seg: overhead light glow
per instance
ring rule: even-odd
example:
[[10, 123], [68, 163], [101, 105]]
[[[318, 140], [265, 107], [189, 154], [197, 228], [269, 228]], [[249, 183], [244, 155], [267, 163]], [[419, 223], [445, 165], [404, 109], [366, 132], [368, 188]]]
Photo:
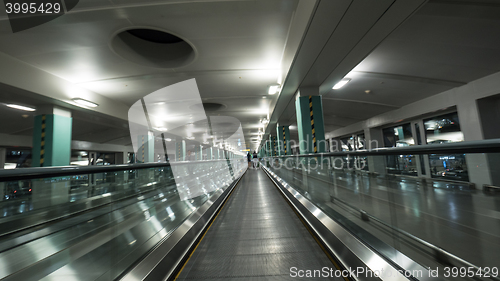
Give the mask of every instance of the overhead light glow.
[[24, 106], [13, 104], [6, 104], [6, 106], [16, 109], [27, 111], [35, 111], [36, 109], [30, 107]]
[[99, 106], [98, 104], [90, 101], [79, 98], [75, 98], [71, 100], [75, 101], [74, 102], [80, 105], [82, 105], [88, 107], [95, 107]]
[[162, 131], [167, 131], [168, 129], [164, 127], [154, 127], [155, 130]]
[[172, 139], [168, 138], [164, 139], [168, 142], [172, 141]]
[[343, 87], [345, 85], [350, 81], [352, 80], [349, 78], [345, 78], [343, 79], [336, 84], [334, 86], [332, 89], [339, 89]]
[[193, 136], [188, 136], [190, 137], [186, 137], [186, 139], [191, 140], [195, 139], [194, 138]]
[[269, 87], [268, 95], [269, 93], [269, 95], [273, 95], [277, 93], [279, 89], [279, 85], [273, 85]]

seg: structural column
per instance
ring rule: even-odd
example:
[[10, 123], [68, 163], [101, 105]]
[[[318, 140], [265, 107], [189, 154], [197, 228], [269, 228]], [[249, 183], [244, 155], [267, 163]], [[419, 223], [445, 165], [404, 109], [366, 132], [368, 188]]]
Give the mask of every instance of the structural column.
[[178, 140], [175, 145], [175, 149], [176, 161], [185, 161], [186, 151], [186, 145], [184, 140]]
[[275, 137], [274, 137], [271, 135], [269, 135], [269, 138], [268, 143], [269, 143], [268, 147], [269, 149], [268, 156], [273, 157], [274, 155], [274, 153], [275, 149], [274, 151], [275, 146], [274, 145]]
[[140, 145], [139, 149], [137, 152], [136, 158], [138, 163], [144, 163], [155, 162], [154, 155], [154, 137], [152, 133], [148, 133], [147, 135], [139, 135], [138, 138], [138, 142]]
[[278, 124], [277, 128], [277, 132], [278, 140], [277, 145], [278, 143], [278, 154], [281, 156], [287, 155], [291, 155], [290, 138], [289, 126], [279, 126]]
[[318, 95], [319, 91], [318, 87], [308, 87], [299, 89], [300, 95], [295, 102], [299, 137], [300, 154], [317, 153], [322, 153], [326, 151], [326, 145], [324, 129], [324, 124], [322, 102], [322, 97]]
[[201, 161], [199, 160], [203, 160], [203, 147], [201, 144], [197, 150], [196, 148], [196, 160]]
[[[5, 164], [6, 160], [6, 148], [0, 148], [0, 169], [4, 169]], [[2, 198], [1, 196], [0, 198]]]
[[35, 121], [33, 134], [32, 167], [63, 166], [70, 165], [71, 149], [72, 123], [71, 112], [54, 107], [47, 107], [37, 110], [37, 116], [35, 116]]
[[[32, 167], [66, 166], [70, 164], [71, 150], [72, 123], [71, 112], [67, 110], [51, 106], [37, 108], [34, 124], [32, 158]], [[53, 181], [37, 180], [32, 180], [32, 201], [35, 208], [40, 208], [69, 202], [69, 192], [71, 185], [70, 181], [64, 178], [53, 178]]]
[[[368, 128], [364, 130], [366, 143], [365, 144], [366, 149], [371, 150], [381, 148], [385, 147], [384, 146], [382, 129], [376, 128]], [[386, 156], [367, 156], [368, 164], [369, 173], [381, 175], [386, 175], [386, 169], [387, 165]]]

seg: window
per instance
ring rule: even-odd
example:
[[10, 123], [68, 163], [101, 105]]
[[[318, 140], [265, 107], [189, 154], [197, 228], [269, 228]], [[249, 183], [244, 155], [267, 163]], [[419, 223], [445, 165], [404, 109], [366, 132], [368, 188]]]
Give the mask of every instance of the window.
[[425, 129], [426, 137], [426, 142], [429, 144], [435, 144], [455, 142], [460, 142], [464, 141], [464, 137], [461, 131], [457, 112], [453, 113], [447, 114], [424, 120]]

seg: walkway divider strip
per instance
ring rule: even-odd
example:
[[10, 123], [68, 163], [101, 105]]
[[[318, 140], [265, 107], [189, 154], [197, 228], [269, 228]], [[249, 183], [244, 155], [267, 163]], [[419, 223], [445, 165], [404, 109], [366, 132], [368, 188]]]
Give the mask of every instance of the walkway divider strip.
[[[294, 207], [277, 184], [267, 172], [263, 169], [265, 173], [280, 192], [280, 193], [290, 207], [299, 219], [310, 234], [314, 239], [325, 254], [335, 267], [338, 270], [342, 270], [342, 268], [336, 261], [332, 256], [329, 251], [325, 248], [321, 242], [308, 225]], [[342, 277], [346, 281], [353, 281], [346, 277]]]

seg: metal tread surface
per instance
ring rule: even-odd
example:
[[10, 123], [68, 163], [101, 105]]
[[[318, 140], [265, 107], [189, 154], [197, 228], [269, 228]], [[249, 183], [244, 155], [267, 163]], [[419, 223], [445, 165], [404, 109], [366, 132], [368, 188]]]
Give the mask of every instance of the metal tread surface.
[[[287, 280], [298, 279], [291, 276], [291, 268], [295, 266], [299, 270], [321, 270], [325, 267], [334, 268], [334, 266], [273, 184], [261, 170], [248, 170], [228, 201], [178, 276], [177, 280]], [[344, 280], [341, 278], [331, 278], [337, 280]], [[315, 278], [325, 280], [329, 278]]]

